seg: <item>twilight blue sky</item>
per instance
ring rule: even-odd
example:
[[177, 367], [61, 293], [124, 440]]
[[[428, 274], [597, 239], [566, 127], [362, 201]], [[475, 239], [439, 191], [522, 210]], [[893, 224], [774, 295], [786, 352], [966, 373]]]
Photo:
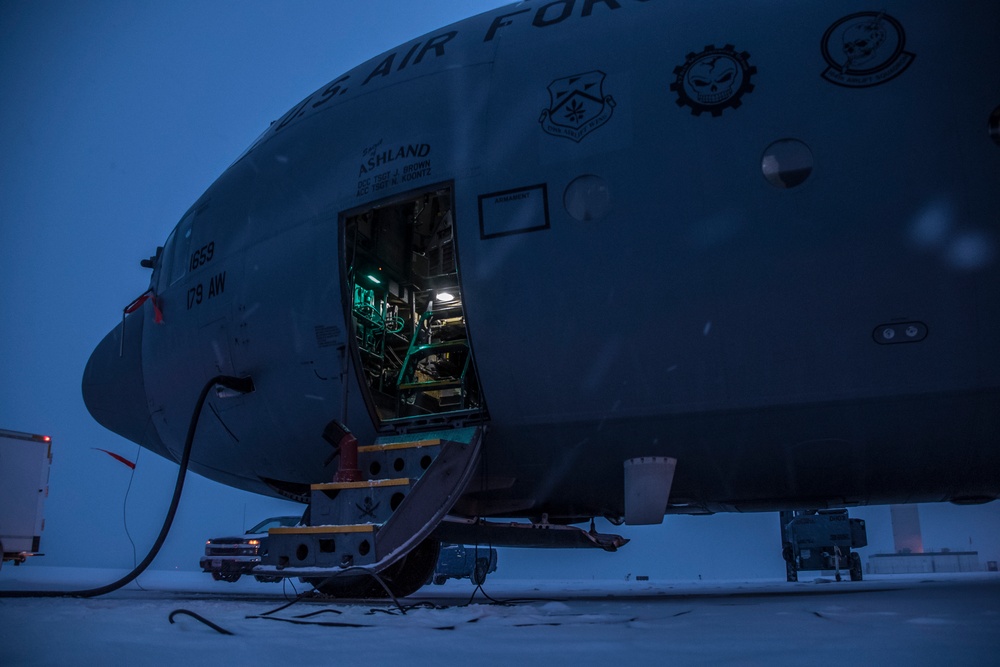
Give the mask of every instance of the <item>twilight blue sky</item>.
[[[0, 312], [0, 428], [52, 435], [54, 453], [43, 543], [46, 564], [131, 566], [134, 556], [123, 526], [126, 519], [141, 558], [157, 532], [172, 491], [176, 466], [97, 426], [84, 407], [79, 387], [83, 370], [93, 346], [120, 320], [122, 308], [146, 289], [149, 273], [137, 263], [152, 254], [191, 203], [274, 120], [307, 95], [354, 66], [415, 36], [506, 3], [500, 0], [230, 1], [98, 1], [77, 3], [9, 0], [0, 7]], [[635, 540], [619, 554], [511, 551], [502, 554], [499, 575], [616, 578], [630, 572], [664, 578], [781, 577], [776, 514], [670, 517], [663, 526], [620, 529]], [[298, 513], [297, 505], [237, 491], [191, 474], [170, 539], [153, 567], [194, 569], [207, 536], [237, 532], [267, 515]], [[980, 549], [982, 559], [1000, 559], [1000, 503], [981, 507], [923, 506], [924, 540], [927, 548]], [[856, 512], [869, 520], [869, 554], [892, 549], [887, 507]], [[126, 467], [93, 448], [100, 447], [139, 461], [133, 479]]]

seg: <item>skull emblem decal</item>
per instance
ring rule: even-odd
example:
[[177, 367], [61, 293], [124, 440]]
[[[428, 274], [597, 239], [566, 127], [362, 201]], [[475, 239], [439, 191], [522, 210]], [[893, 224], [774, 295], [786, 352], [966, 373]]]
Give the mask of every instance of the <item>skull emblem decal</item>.
[[731, 44], [720, 48], [710, 45], [699, 53], [689, 53], [684, 64], [674, 68], [675, 80], [670, 89], [678, 94], [677, 105], [690, 107], [693, 116], [708, 111], [714, 117], [720, 116], [726, 108], [738, 108], [742, 103], [740, 98], [754, 89], [750, 76], [756, 73], [756, 67], [749, 65], [747, 52], [737, 53]]
[[912, 62], [914, 55], [904, 50], [905, 34], [899, 21], [884, 12], [860, 12], [840, 19], [827, 29], [821, 42], [822, 54], [829, 67], [821, 75], [832, 83], [847, 87], [867, 87], [882, 84], [900, 75]]
[[687, 82], [695, 92], [699, 102], [705, 104], [717, 104], [732, 96], [732, 86], [737, 81], [738, 73], [736, 63], [731, 59], [720, 55], [706, 59], [700, 60], [689, 69], [687, 76]]
[[861, 23], [853, 24], [844, 31], [843, 38], [843, 52], [846, 58], [844, 68], [857, 70], [862, 66], [878, 58], [878, 49], [885, 42], [886, 34], [879, 21], [873, 21], [869, 23]]

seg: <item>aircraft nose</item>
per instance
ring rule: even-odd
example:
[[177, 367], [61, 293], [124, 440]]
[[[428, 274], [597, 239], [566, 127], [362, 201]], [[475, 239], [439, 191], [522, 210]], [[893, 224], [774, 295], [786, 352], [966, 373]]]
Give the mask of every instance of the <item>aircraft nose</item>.
[[161, 441], [152, 422], [143, 379], [141, 349], [144, 316], [139, 312], [127, 317], [122, 325], [117, 326], [106, 335], [90, 356], [83, 375], [82, 390], [85, 405], [95, 420], [106, 428], [130, 440], [146, 447], [168, 458], [172, 458]]

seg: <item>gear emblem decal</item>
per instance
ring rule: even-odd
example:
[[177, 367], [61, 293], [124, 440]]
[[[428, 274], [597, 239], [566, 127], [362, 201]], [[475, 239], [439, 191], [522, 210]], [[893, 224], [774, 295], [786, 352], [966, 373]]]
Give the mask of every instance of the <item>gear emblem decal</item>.
[[708, 112], [714, 117], [720, 116], [726, 108], [738, 108], [742, 103], [741, 98], [755, 88], [750, 79], [758, 71], [749, 62], [750, 54], [745, 51], [737, 53], [731, 44], [720, 48], [710, 45], [699, 53], [689, 53], [684, 64], [674, 68], [676, 78], [669, 88], [678, 94], [677, 105], [690, 107], [693, 116]]

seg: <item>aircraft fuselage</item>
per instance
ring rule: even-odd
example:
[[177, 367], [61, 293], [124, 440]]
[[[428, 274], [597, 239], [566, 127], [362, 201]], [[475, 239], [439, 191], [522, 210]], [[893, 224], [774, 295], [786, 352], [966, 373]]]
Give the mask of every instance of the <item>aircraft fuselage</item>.
[[474, 516], [621, 517], [624, 459], [664, 455], [678, 459], [668, 512], [736, 511], [874, 503], [993, 499], [1000, 493], [1000, 206], [997, 84], [982, 60], [1000, 42], [998, 9], [988, 4], [897, 3], [855, 13], [835, 3], [671, 3], [635, 0], [569, 1], [510, 5], [428, 34], [355, 68], [303, 100], [277, 121], [193, 204], [164, 245], [150, 283], [163, 321], [145, 304], [95, 350], [83, 379], [87, 406], [101, 424], [167, 457], [177, 459], [200, 386], [214, 375], [252, 376], [255, 393], [213, 401], [199, 428], [191, 467], [207, 477], [254, 492], [290, 494], [333, 476], [323, 425], [340, 418], [364, 443], [385, 432], [485, 423], [482, 470], [456, 509]]

